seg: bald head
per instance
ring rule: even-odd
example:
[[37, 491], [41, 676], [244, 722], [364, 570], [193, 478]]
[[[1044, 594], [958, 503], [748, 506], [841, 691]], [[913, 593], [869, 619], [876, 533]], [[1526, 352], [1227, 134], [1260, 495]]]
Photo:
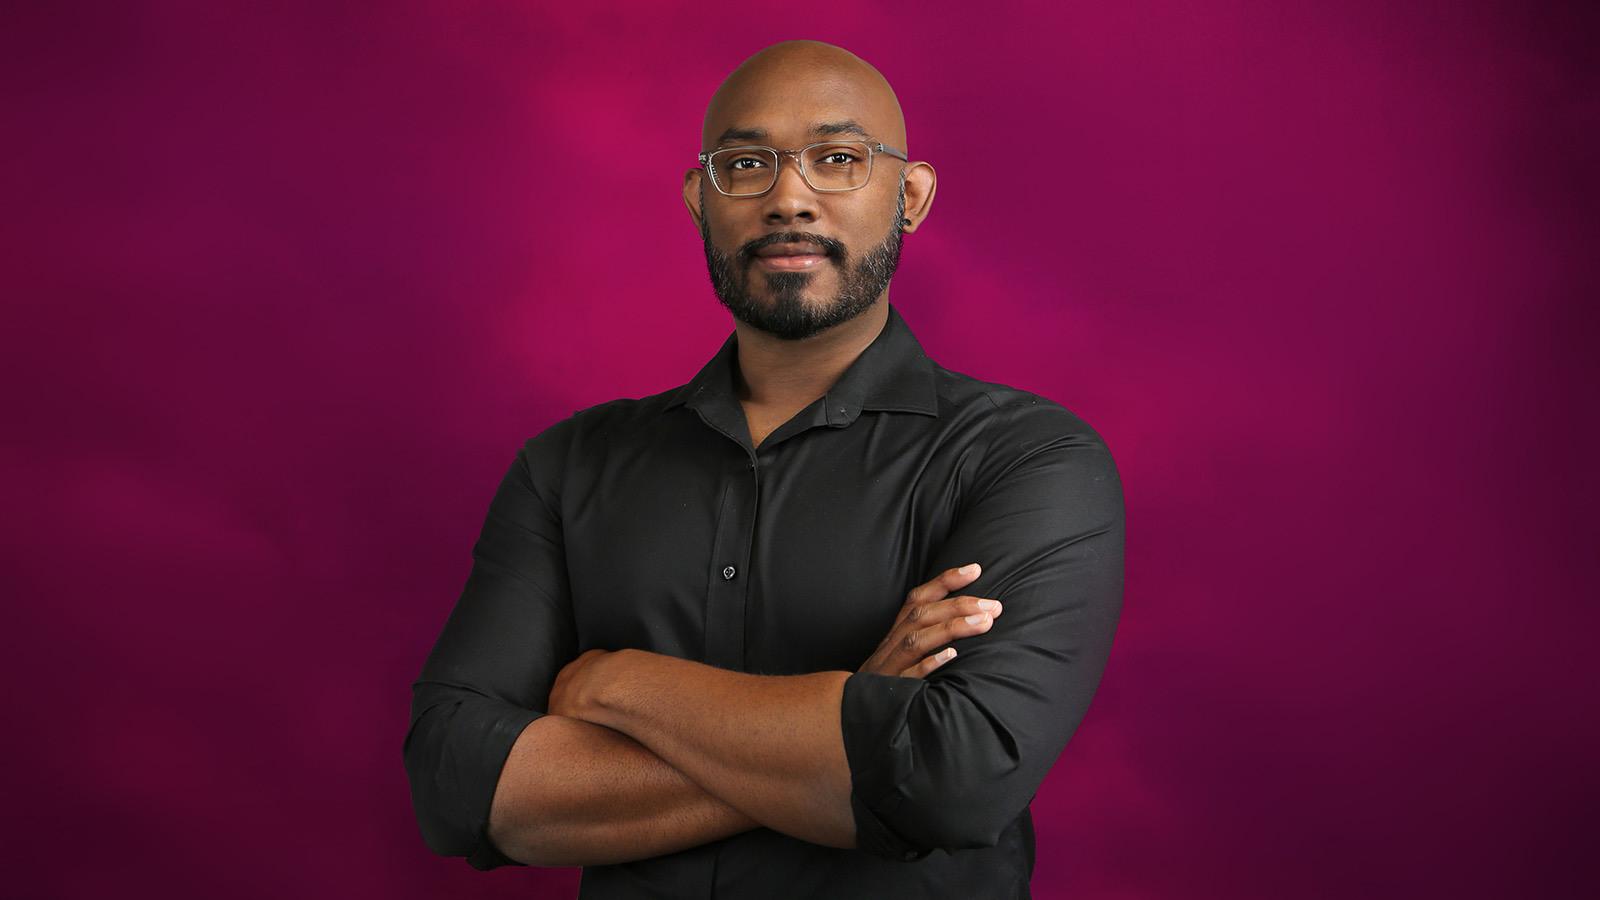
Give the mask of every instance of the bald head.
[[[903, 115], [898, 100], [888, 82], [873, 66], [843, 48], [815, 40], [791, 40], [768, 46], [742, 62], [721, 84], [708, 105], [703, 124], [702, 147], [711, 151], [719, 142], [762, 143], [791, 148], [836, 135], [858, 140], [864, 135], [826, 129], [831, 126], [854, 125], [871, 138], [909, 153]], [[795, 134], [795, 113], [805, 113], [802, 125]], [[811, 126], [824, 126], [825, 132], [812, 131]]]

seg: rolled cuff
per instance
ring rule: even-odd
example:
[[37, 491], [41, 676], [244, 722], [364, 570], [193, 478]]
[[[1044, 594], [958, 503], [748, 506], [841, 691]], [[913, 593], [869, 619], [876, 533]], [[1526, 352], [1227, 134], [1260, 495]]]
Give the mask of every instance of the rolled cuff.
[[405, 761], [417, 818], [426, 844], [438, 855], [463, 856], [474, 869], [485, 870], [507, 865], [525, 865], [504, 855], [488, 838], [489, 818], [495, 791], [510, 751], [525, 727], [545, 713], [470, 694], [467, 699], [449, 700], [421, 709], [405, 742]]
[[927, 856], [935, 847], [914, 842], [891, 827], [887, 821], [905, 798], [901, 787], [911, 775], [915, 764], [909, 733], [909, 708], [926, 685], [924, 680], [857, 671], [845, 682], [841, 703], [841, 729], [851, 774], [852, 790], [850, 801], [856, 830], [857, 848], [884, 859], [915, 861]]

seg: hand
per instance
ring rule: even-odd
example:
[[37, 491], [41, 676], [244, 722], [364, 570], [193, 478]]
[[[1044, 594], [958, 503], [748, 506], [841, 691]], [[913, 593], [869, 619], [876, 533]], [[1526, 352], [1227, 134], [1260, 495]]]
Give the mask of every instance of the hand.
[[[948, 593], [969, 584], [981, 574], [981, 567], [973, 562], [969, 574], [962, 574], [959, 568], [947, 569], [931, 580], [912, 589], [889, 633], [858, 671], [918, 678], [928, 675], [955, 655], [954, 647], [947, 647], [929, 656], [929, 651], [952, 640], [986, 632], [1002, 611], [1002, 605], [996, 600], [963, 595], [945, 598]], [[968, 615], [978, 617], [972, 623], [967, 620]]]
[[605, 660], [614, 652], [596, 648], [586, 651], [564, 666], [557, 675], [552, 686], [547, 710], [548, 714], [580, 719], [586, 718], [585, 713], [594, 709], [599, 689], [603, 684]]

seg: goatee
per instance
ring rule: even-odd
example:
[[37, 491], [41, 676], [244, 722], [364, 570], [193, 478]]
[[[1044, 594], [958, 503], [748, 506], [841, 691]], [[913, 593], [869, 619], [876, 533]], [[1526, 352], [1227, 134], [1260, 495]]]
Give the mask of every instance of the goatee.
[[[837, 240], [803, 232], [773, 233], [746, 244], [730, 256], [714, 248], [709, 237], [709, 228], [702, 219], [701, 231], [711, 283], [719, 300], [737, 320], [785, 340], [803, 340], [855, 317], [868, 310], [887, 287], [897, 267], [901, 249], [905, 197], [902, 180], [892, 224], [886, 238], [852, 265], [847, 248]], [[827, 256], [822, 266], [833, 265], [839, 273], [840, 288], [830, 301], [818, 307], [805, 302], [803, 294], [819, 274], [814, 271], [759, 271], [771, 296], [763, 301], [752, 296], [748, 288], [753, 271], [754, 251], [779, 242], [811, 242]]]

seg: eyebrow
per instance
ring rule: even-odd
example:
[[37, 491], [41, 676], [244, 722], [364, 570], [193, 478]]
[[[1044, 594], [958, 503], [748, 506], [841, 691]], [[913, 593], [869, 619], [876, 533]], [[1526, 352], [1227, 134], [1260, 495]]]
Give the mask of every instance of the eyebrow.
[[[856, 121], [848, 119], [834, 122], [812, 123], [809, 134], [820, 136], [830, 136], [844, 134], [851, 134], [870, 139], [871, 135]], [[733, 126], [724, 131], [715, 144], [719, 146], [732, 143], [767, 140], [771, 134], [764, 128]]]

